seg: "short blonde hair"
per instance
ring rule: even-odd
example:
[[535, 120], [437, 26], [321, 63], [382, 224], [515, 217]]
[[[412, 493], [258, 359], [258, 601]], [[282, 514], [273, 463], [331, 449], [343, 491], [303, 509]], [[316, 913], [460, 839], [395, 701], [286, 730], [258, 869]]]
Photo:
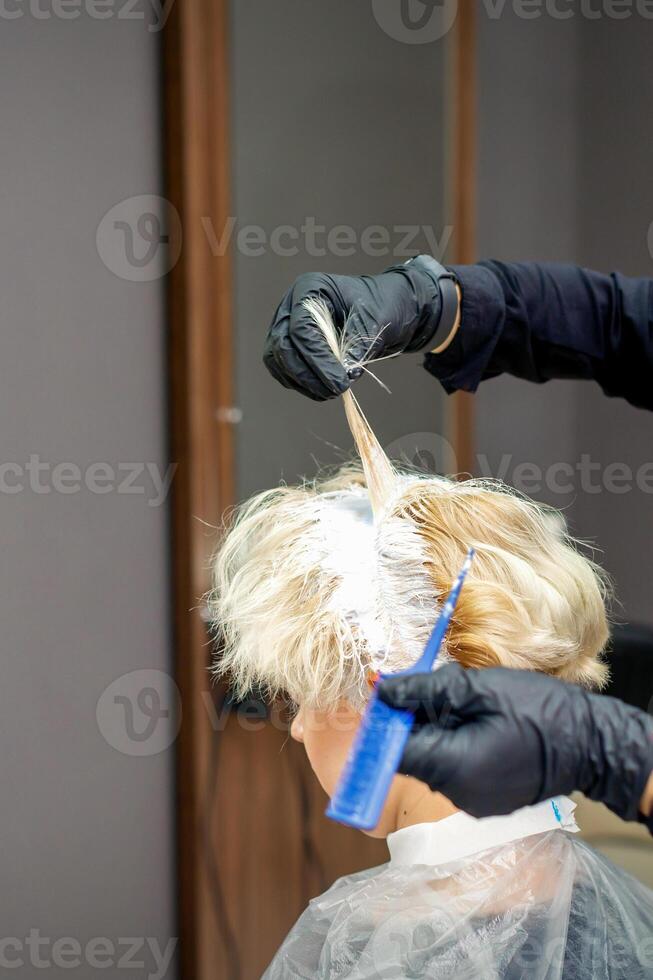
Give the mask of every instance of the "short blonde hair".
[[230, 673], [239, 696], [258, 688], [273, 696], [283, 694], [298, 702], [324, 708], [343, 698], [361, 706], [369, 692], [369, 675], [379, 669], [390, 672], [410, 665], [419, 657], [437, 615], [471, 545], [477, 551], [459, 599], [440, 661], [454, 660], [466, 667], [508, 666], [536, 670], [592, 687], [602, 687], [608, 672], [600, 656], [608, 638], [606, 610], [607, 579], [598, 567], [580, 552], [558, 511], [529, 500], [499, 482], [473, 479], [463, 481], [411, 473], [390, 464], [350, 392], [345, 393], [347, 413], [362, 463], [343, 467], [333, 475], [260, 493], [235, 511], [214, 562], [214, 588], [208, 599], [212, 620], [221, 638], [216, 674]]

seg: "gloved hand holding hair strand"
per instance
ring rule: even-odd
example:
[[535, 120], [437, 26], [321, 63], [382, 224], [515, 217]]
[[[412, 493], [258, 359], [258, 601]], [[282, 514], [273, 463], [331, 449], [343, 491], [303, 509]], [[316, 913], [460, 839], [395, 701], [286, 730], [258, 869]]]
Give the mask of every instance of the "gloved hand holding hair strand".
[[[439, 327], [448, 334], [457, 310], [457, 298], [453, 285], [453, 276], [429, 256], [418, 256], [408, 263], [396, 265], [375, 276], [347, 276], [311, 273], [300, 276], [281, 301], [268, 332], [264, 352], [264, 362], [271, 373], [283, 386], [299, 391], [315, 400], [322, 401], [342, 394], [362, 372], [361, 362], [426, 348], [439, 336]], [[310, 298], [321, 298], [328, 305], [338, 331], [347, 330], [347, 365], [343, 366], [332, 353], [304, 304]], [[443, 287], [446, 322], [441, 323], [443, 308]]]

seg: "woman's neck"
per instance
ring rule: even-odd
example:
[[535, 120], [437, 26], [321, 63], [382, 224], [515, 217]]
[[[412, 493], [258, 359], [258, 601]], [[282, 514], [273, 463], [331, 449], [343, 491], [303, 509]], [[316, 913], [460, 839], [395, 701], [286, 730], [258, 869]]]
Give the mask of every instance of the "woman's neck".
[[399, 830], [420, 823], [437, 822], [458, 812], [457, 808], [445, 797], [441, 793], [433, 792], [423, 783], [409, 777], [400, 777], [401, 783], [398, 788], [394, 830]]

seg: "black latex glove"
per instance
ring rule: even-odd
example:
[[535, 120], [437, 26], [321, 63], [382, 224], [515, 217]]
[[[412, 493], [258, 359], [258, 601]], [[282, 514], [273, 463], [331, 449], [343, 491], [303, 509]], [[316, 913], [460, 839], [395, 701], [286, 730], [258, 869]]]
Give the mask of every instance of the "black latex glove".
[[379, 275], [354, 277], [312, 273], [299, 276], [278, 307], [268, 333], [264, 350], [264, 362], [271, 373], [285, 387], [297, 390], [315, 400], [322, 401], [342, 394], [362, 372], [360, 368], [347, 372], [333, 355], [302, 303], [307, 298], [323, 298], [330, 308], [336, 326], [340, 331], [349, 317], [347, 336], [352, 338], [351, 362], [401, 352], [417, 351], [426, 347], [437, 330], [442, 307], [441, 294], [434, 268], [434, 260], [428, 256], [419, 256], [406, 264], [394, 266]]
[[459, 808], [477, 817], [511, 812], [521, 807], [576, 790], [604, 803], [624, 819], [638, 819], [638, 807], [653, 765], [653, 717], [614, 698], [591, 694], [578, 687], [535, 672], [497, 668], [469, 671], [450, 663], [429, 674], [380, 681], [378, 691], [382, 700], [394, 707], [415, 711], [415, 723], [399, 771], [414, 776], [445, 795]]

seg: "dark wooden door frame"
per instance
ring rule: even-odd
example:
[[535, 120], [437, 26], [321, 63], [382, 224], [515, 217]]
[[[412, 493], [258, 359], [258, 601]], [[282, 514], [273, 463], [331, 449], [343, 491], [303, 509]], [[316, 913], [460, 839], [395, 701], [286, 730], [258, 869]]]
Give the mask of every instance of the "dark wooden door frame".
[[227, 0], [181, 0], [173, 5], [164, 34], [164, 89], [166, 196], [180, 215], [183, 239], [180, 259], [169, 278], [168, 303], [171, 452], [177, 467], [173, 489], [172, 557], [176, 679], [181, 693], [182, 721], [177, 750], [177, 851], [181, 976], [186, 980], [216, 978], [210, 938], [215, 928], [204, 817], [213, 735], [210, 718], [207, 634], [200, 613], [200, 598], [209, 588], [209, 558], [215, 540], [206, 525], [216, 521], [234, 499], [233, 437], [230, 416], [233, 370], [232, 341], [232, 274], [229, 254], [212, 255], [204, 232], [208, 218], [216, 229], [224, 227], [230, 210], [229, 171]]
[[[476, 258], [476, 170], [477, 166], [476, 77], [476, 22], [477, 12], [475, 0], [461, 0], [451, 39], [451, 122], [449, 131], [452, 147], [449, 181], [451, 190], [453, 228], [453, 257], [456, 264], [472, 264]], [[474, 428], [473, 397], [465, 392], [457, 392], [452, 399], [451, 429], [454, 452], [460, 475], [474, 473]]]
[[[232, 426], [233, 347], [232, 326], [232, 272], [229, 254], [212, 255], [205, 232], [207, 219], [218, 229], [224, 228], [230, 212], [230, 189], [228, 0], [179, 0], [172, 8], [164, 34], [164, 90], [166, 195], [180, 215], [183, 238], [180, 260], [169, 276], [168, 304], [171, 450], [177, 468], [173, 489], [172, 556], [176, 678], [181, 695], [183, 713], [177, 763], [177, 829], [178, 899], [182, 980], [222, 980], [227, 969], [220, 943], [217, 902], [210, 871], [215, 845], [205, 824], [215, 735], [211, 726], [207, 638], [200, 612], [200, 598], [209, 586], [209, 558], [215, 540], [206, 525], [216, 520], [234, 502], [234, 444]], [[461, 0], [456, 24], [450, 37], [451, 124], [449, 128], [455, 262], [468, 262], [474, 259], [475, 113], [474, 0]], [[460, 469], [472, 469], [472, 416], [469, 396], [456, 395], [453, 410], [453, 442]]]

